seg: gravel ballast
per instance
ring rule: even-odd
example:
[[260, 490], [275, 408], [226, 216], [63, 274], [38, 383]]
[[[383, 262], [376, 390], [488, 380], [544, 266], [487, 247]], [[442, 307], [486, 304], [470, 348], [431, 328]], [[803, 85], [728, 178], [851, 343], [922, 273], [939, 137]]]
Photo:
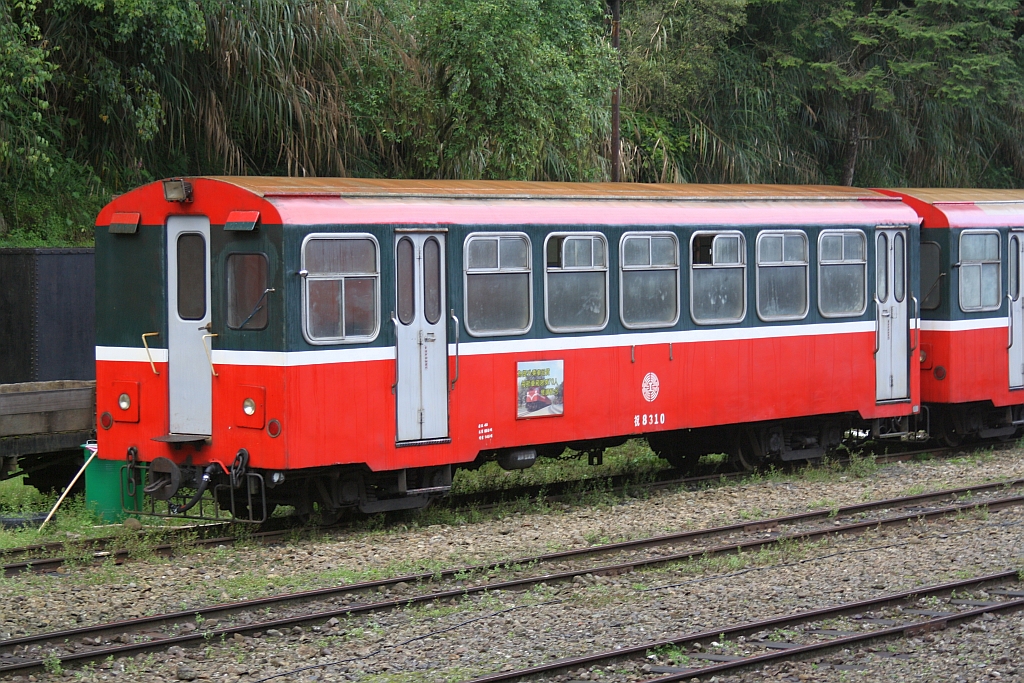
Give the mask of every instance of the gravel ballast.
[[[777, 552], [613, 577], [593, 577], [516, 594], [500, 593], [358, 618], [256, 638], [241, 637], [202, 648], [157, 653], [84, 672], [87, 680], [176, 680], [205, 679], [250, 681], [310, 664], [358, 657], [342, 664], [286, 676], [274, 680], [458, 680], [487, 672], [650, 640], [663, 636], [788, 613], [1022, 565], [1022, 509], [1009, 509], [982, 519], [974, 516], [783, 549]], [[444, 566], [514, 557], [557, 549], [841, 505], [988, 480], [1024, 476], [1019, 450], [963, 459], [885, 466], [862, 478], [839, 474], [817, 481], [782, 477], [704, 491], [660, 493], [645, 500], [558, 509], [472, 524], [344, 534], [328, 540], [298, 541], [286, 547], [243, 547], [191, 553], [177, 558], [71, 570], [60, 576], [24, 576], [0, 582], [0, 634], [29, 633], [214, 603], [230, 598], [281, 592], [292, 586], [332, 585], [344, 579], [417, 566]], [[797, 680], [850, 680], [871, 674], [888, 678], [911, 660], [873, 655], [865, 651], [868, 671], [823, 669], [827, 661], [782, 665], [769, 677]], [[970, 625], [906, 643], [924, 656], [929, 647], [955, 647], [943, 639], [960, 632], [986, 635], [983, 652], [1019, 647], [1020, 621], [1013, 615], [999, 618], [1014, 627], [997, 632], [969, 631]], [[574, 672], [558, 680], [636, 680], [653, 676], [629, 664], [596, 671]], [[1011, 665], [991, 669], [1008, 681], [1021, 673]], [[766, 672], [754, 672], [720, 680], [763, 680]], [[964, 668], [964, 680], [975, 680], [983, 674]], [[40, 673], [35, 680], [60, 680], [66, 677]]]

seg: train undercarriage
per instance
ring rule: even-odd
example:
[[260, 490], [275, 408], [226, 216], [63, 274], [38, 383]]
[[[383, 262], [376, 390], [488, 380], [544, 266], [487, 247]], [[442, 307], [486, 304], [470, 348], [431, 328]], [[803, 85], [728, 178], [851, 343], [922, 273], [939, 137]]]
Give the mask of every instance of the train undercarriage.
[[[278, 506], [292, 506], [297, 516], [331, 522], [347, 509], [366, 514], [423, 508], [452, 489], [453, 465], [374, 472], [362, 465], [313, 468], [306, 470], [268, 471], [250, 469], [249, 454], [242, 449], [226, 473], [219, 465], [193, 465], [190, 457], [179, 465], [164, 457], [144, 464], [130, 451], [122, 480], [124, 509], [138, 513], [205, 519], [227, 517], [240, 521], [264, 522]], [[996, 408], [989, 402], [924, 407], [919, 415], [865, 421], [854, 413], [660, 432], [645, 436], [653, 452], [681, 471], [693, 470], [704, 455], [725, 454], [734, 467], [751, 470], [766, 464], [818, 460], [844, 449], [854, 452], [868, 441], [893, 440], [935, 443], [955, 447], [970, 439], [1012, 439], [1024, 423], [1024, 406]], [[623, 444], [628, 436], [484, 451], [472, 462], [461, 466], [471, 470], [493, 460], [506, 470], [531, 468], [538, 458], [562, 457], [568, 447], [593, 465], [602, 464], [604, 450]]]

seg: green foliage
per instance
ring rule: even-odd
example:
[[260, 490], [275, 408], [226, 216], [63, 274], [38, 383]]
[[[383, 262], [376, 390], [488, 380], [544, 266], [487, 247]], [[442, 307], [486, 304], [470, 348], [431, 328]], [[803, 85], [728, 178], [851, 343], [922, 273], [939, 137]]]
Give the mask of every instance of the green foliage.
[[644, 182], [806, 182], [893, 186], [1021, 186], [1024, 182], [1024, 27], [1019, 0], [640, 0], [623, 5], [620, 54], [611, 51], [605, 3], [596, 0], [79, 0], [0, 0], [0, 245], [75, 244], [89, 241], [93, 216], [111, 195], [157, 177], [188, 174], [339, 175], [414, 178], [604, 180], [608, 173], [610, 92], [621, 84], [624, 178]]
[[461, 177], [586, 180], [594, 178], [600, 163], [593, 151], [607, 131], [605, 103], [613, 82], [612, 55], [600, 39], [599, 4], [570, 0], [457, 0], [422, 4], [418, 20], [442, 112], [438, 120], [442, 130], [450, 132], [450, 143], [439, 151], [439, 171]]

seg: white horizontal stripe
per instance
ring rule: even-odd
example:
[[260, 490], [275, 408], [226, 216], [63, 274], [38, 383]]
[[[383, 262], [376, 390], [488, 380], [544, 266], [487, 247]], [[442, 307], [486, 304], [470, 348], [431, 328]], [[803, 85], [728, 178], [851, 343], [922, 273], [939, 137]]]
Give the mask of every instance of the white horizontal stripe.
[[334, 348], [313, 351], [283, 352], [224, 350], [213, 350], [212, 355], [214, 365], [237, 365], [287, 367], [387, 360], [393, 360], [395, 356], [395, 347], [382, 347]]
[[947, 321], [922, 320], [920, 328], [924, 331], [948, 331], [946, 332], [999, 328], [1008, 326], [1008, 319], [1005, 317], [997, 317], [971, 320]]
[[[459, 343], [459, 355], [477, 355], [623, 347], [673, 343], [686, 343], [779, 338], [873, 332], [876, 327], [874, 321], [854, 321], [850, 322], [746, 328], [726, 328], [657, 332], [639, 332], [614, 335], [597, 335], [576, 337], [562, 336], [540, 339], [516, 339], [496, 341], [472, 341]], [[390, 360], [395, 358], [395, 347], [335, 348], [311, 351], [285, 352], [265, 351], [212, 350], [214, 365], [231, 365], [285, 367]], [[148, 362], [145, 349], [131, 347], [97, 347], [97, 360]], [[151, 349], [154, 362], [167, 362], [167, 349]], [[456, 351], [454, 344], [448, 344], [449, 355], [454, 355]]]
[[[475, 355], [621, 347], [660, 344], [762, 339], [870, 332], [875, 330], [875, 321], [855, 321], [851, 322], [744, 328], [722, 328], [657, 332], [639, 332], [614, 335], [600, 335], [576, 337], [561, 336], [542, 339], [527, 339], [492, 341], [476, 341], [459, 344], [459, 355]], [[455, 355], [455, 345], [449, 343], [449, 355]]]
[[150, 347], [148, 355], [145, 348], [139, 347], [120, 347], [98, 346], [94, 348], [96, 361], [144, 362], [151, 361], [165, 363], [168, 359], [168, 353], [166, 349]]

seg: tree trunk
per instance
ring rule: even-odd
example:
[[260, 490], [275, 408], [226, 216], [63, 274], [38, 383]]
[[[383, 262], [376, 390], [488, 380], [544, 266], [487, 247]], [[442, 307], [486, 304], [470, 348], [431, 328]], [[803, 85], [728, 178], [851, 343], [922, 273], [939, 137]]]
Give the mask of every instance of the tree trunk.
[[856, 165], [861, 134], [861, 126], [866, 95], [858, 94], [854, 98], [851, 104], [851, 110], [847, 128], [847, 139], [842, 171], [841, 184], [845, 186], [852, 186], [854, 181]]

